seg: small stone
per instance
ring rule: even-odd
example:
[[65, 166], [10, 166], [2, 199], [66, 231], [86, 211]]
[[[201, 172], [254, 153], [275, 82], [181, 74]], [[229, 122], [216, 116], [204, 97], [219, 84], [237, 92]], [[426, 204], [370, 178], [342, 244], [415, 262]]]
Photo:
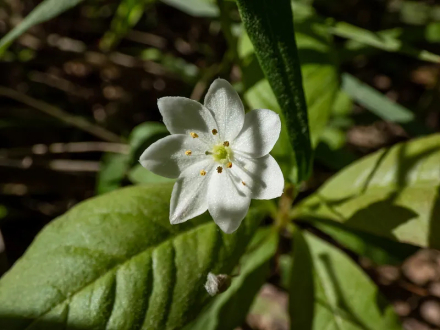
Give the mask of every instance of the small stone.
[[428, 322], [434, 325], [439, 326], [440, 326], [440, 303], [436, 301], [432, 300], [428, 300], [428, 301], [423, 302], [421, 306], [420, 307], [420, 313], [423, 318]]
[[408, 316], [410, 314], [411, 310], [410, 304], [408, 302], [404, 301], [395, 301], [393, 304], [394, 309], [397, 314], [402, 317], [404, 316]]

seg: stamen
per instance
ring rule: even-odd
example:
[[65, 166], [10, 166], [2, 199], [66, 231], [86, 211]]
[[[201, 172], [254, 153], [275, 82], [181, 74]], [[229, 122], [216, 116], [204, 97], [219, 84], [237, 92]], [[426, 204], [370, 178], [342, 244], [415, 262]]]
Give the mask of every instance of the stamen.
[[242, 183], [245, 187], [246, 185], [244, 181], [243, 180]]
[[227, 166], [228, 168], [232, 168], [232, 162], [228, 162]]
[[186, 152], [185, 150], [185, 155], [189, 156], [193, 153], [192, 152], [191, 150], [187, 150]]
[[213, 152], [207, 151], [205, 151], [205, 155], [211, 155], [212, 153]]
[[219, 174], [222, 173], [223, 168], [220, 166], [218, 166], [217, 169], [217, 171]]
[[200, 175], [205, 176], [207, 172], [205, 170], [201, 170], [200, 173]]
[[191, 137], [196, 138], [198, 138], [199, 137], [197, 133], [193, 132], [190, 133]]
[[229, 141], [225, 141], [223, 144], [224, 146], [229, 147]]
[[219, 132], [215, 129], [213, 129], [212, 132], [213, 135], [215, 135]]

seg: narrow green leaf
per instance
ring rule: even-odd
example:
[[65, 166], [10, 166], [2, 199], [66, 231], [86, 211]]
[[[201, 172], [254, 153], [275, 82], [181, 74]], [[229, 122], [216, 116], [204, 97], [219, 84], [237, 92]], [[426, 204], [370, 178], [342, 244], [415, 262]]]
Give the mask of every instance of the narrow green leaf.
[[[291, 329], [312, 330], [366, 330], [379, 329], [396, 330], [401, 329], [398, 317], [394, 312], [392, 306], [386, 301], [370, 278], [345, 254], [326, 242], [310, 234], [305, 233], [303, 238], [300, 232], [294, 237], [300, 240], [299, 246], [294, 252], [295, 259], [292, 270], [292, 281], [290, 291], [292, 324]], [[312, 280], [313, 284], [304, 281], [302, 271], [309, 276], [313, 272]], [[306, 320], [304, 314], [310, 315], [310, 302], [313, 304], [313, 319], [310, 323], [310, 316]]]
[[280, 0], [275, 2], [268, 0], [255, 1], [251, 0], [238, 0], [237, 2], [244, 25], [253, 45], [260, 64], [276, 96], [283, 113], [291, 144], [295, 153], [296, 169], [296, 181], [300, 182], [307, 179], [311, 175], [313, 154], [310, 139], [306, 101], [303, 89], [299, 58], [295, 38], [291, 6], [289, 0]]
[[192, 16], [197, 17], [216, 17], [220, 14], [218, 8], [215, 4], [215, 1], [207, 0], [184, 0], [186, 1], [178, 0], [160, 0], [166, 4], [182, 11]]
[[[298, 53], [301, 63], [301, 68], [308, 110], [309, 121], [312, 146], [316, 147], [331, 114], [333, 102], [338, 92], [339, 86], [339, 80], [335, 58], [335, 54], [331, 37], [322, 21], [312, 12], [303, 12], [294, 16], [295, 34], [298, 46]], [[244, 84], [246, 89], [245, 98], [248, 104], [254, 109], [263, 108], [270, 109], [280, 114], [283, 124], [280, 138], [271, 153], [278, 160], [286, 178], [294, 179], [296, 173], [291, 173], [295, 165], [295, 159], [283, 113], [271, 88], [264, 76], [255, 57], [253, 46], [245, 32], [239, 40], [239, 53], [243, 63], [243, 74]]]
[[388, 264], [399, 265], [407, 258], [417, 252], [419, 248], [413, 245], [398, 242], [357, 230], [355, 230], [341, 224], [331, 221], [314, 221], [313, 225], [323, 232], [329, 235], [345, 248], [349, 249], [357, 254], [368, 258], [378, 265]]
[[45, 0], [38, 5], [24, 20], [5, 36], [0, 40], [0, 55], [1, 57], [11, 43], [20, 36], [33, 26], [44, 22], [53, 18], [75, 6], [83, 0]]
[[169, 225], [169, 203], [172, 184], [137, 186], [123, 189], [83, 202], [47, 226], [37, 237], [25, 254], [0, 281], [0, 329], [16, 330], [53, 329], [136, 329], [163, 330], [180, 329], [194, 319], [205, 304], [210, 300], [204, 286], [208, 272], [230, 274], [245, 250], [265, 212], [260, 209], [252, 209], [236, 233], [227, 235], [221, 232], [207, 214], [179, 225]]
[[326, 219], [339, 222], [349, 227], [380, 236], [406, 243], [427, 247], [440, 248], [440, 227], [438, 219], [440, 215], [440, 173], [439, 169], [440, 157], [440, 135], [437, 134], [396, 145], [389, 149], [384, 149], [363, 158], [344, 169], [327, 182], [322, 188], [299, 204], [292, 212], [292, 217], [304, 219]]
[[362, 82], [350, 74], [344, 73], [342, 77], [343, 82], [342, 87], [345, 92], [357, 102], [384, 120], [400, 123], [406, 129], [411, 133], [417, 135], [430, 134], [429, 130], [420, 122], [417, 119], [412, 111], [390, 100], [390, 99], [373, 88]]
[[116, 46], [119, 41], [136, 25], [142, 16], [145, 10], [149, 5], [153, 4], [157, 0], [122, 0], [119, 5], [114, 18], [111, 23], [110, 30], [106, 32], [100, 42], [100, 48], [105, 51], [108, 51]]
[[237, 278], [233, 278], [231, 287], [224, 293], [218, 296], [214, 301], [192, 324], [185, 328], [185, 330], [215, 330], [234, 329], [242, 324], [253, 301], [255, 296], [265, 281], [270, 269], [269, 261], [274, 255], [277, 249], [278, 243], [278, 234], [271, 228], [260, 230], [255, 236], [249, 246], [247, 254], [241, 259], [238, 269], [239, 275]]
[[363, 43], [389, 52], [398, 52], [423, 60], [435, 63], [440, 63], [440, 56], [424, 50], [420, 50], [411, 46], [396, 38], [389, 33], [377, 33], [343, 22], [336, 22], [328, 30], [335, 35], [354, 40], [357, 42]]

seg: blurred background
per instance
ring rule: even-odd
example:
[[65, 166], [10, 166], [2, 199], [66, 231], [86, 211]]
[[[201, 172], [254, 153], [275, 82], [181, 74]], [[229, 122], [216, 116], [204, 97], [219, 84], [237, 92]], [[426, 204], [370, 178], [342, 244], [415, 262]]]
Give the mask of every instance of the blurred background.
[[[254, 63], [246, 58], [246, 43], [235, 2], [227, 0], [88, 0], [58, 17], [32, 28], [15, 42], [0, 60], [0, 258], [0, 274], [8, 269], [23, 253], [43, 226], [82, 200], [126, 185], [161, 180], [140, 168], [136, 160], [145, 147], [166, 134], [156, 104], [158, 97], [178, 95], [202, 100], [209, 84], [217, 77], [229, 79], [244, 97], [248, 109], [256, 107], [259, 101], [271, 108], [268, 100], [255, 101], [249, 88], [255, 85], [249, 77], [260, 74]], [[438, 131], [440, 122], [440, 57], [434, 54], [440, 54], [440, 1], [363, 0], [311, 1], [299, 1], [298, 16], [307, 18], [298, 22], [298, 43], [317, 42], [327, 60], [300, 53], [309, 106], [319, 109], [324, 106], [330, 109], [322, 125], [320, 136], [315, 140], [316, 156], [314, 175], [304, 188], [299, 198], [303, 198], [314, 191], [336, 171], [365, 155], [404, 140]], [[420, 250], [401, 264], [378, 266], [366, 258], [356, 258], [393, 304], [408, 330], [440, 329], [440, 251]], [[285, 312], [287, 296], [279, 282], [279, 268], [274, 266], [270, 283], [264, 286], [242, 328], [267, 330], [288, 329]], [[22, 21], [42, 1], [30, 0], [0, 0], [0, 37]], [[315, 99], [312, 93], [324, 94], [331, 90], [329, 99]], [[308, 73], [325, 67], [319, 75], [310, 80]]]

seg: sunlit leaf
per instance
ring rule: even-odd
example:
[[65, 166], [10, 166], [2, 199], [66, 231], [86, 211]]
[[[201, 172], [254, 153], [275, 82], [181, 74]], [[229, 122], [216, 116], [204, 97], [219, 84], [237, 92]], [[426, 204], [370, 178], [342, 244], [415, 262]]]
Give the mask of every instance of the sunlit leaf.
[[230, 274], [245, 250], [264, 214], [264, 210], [251, 209], [246, 219], [235, 234], [223, 234], [207, 214], [179, 225], [170, 225], [169, 220], [169, 203], [172, 184], [137, 186], [123, 189], [95, 198], [80, 204], [48, 225], [38, 236], [24, 255], [0, 281], [0, 329], [14, 330], [21, 329], [140, 329], [163, 330], [180, 329], [191, 321], [210, 299], [204, 287], [208, 272]]
[[438, 219], [440, 212], [440, 201], [439, 197], [440, 181], [440, 135], [437, 134], [396, 145], [389, 149], [383, 149], [358, 161], [344, 169], [332, 178], [318, 191], [303, 201], [292, 212], [293, 217], [304, 219], [326, 219], [336, 221], [355, 229], [403, 242], [426, 247], [440, 248], [440, 223]]

